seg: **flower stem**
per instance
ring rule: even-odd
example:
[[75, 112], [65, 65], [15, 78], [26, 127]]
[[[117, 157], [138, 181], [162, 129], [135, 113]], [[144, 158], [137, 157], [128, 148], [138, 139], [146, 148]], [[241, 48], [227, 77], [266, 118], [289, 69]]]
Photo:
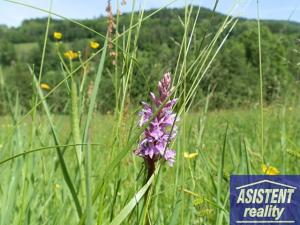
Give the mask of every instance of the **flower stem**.
[[155, 171], [155, 161], [152, 159], [147, 157], [146, 159], [145, 157], [145, 161], [147, 166], [148, 172], [147, 177], [145, 182], [147, 182], [154, 173]]
[[[150, 205], [151, 199], [152, 187], [152, 183], [151, 185], [147, 191], [144, 196], [144, 214], [143, 221], [142, 219], [144, 225], [148, 225], [150, 224], [149, 219], [149, 210], [148, 210]], [[155, 160], [147, 157], [146, 159], [145, 157], [145, 163], [147, 166], [147, 176], [145, 180], [145, 184], [146, 184], [154, 173], [155, 171]]]

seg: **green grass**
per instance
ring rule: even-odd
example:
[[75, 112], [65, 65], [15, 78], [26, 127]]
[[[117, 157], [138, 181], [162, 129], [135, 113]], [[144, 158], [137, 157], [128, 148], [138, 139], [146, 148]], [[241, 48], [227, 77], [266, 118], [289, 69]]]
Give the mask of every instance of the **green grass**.
[[38, 43], [33, 42], [31, 43], [27, 43], [15, 44], [15, 49], [18, 53], [19, 54], [28, 54], [32, 49], [33, 51], [33, 49], [38, 47]]
[[[247, 152], [251, 174], [262, 174], [261, 167], [261, 157], [259, 137], [259, 114], [257, 110], [247, 110], [237, 109], [225, 111], [212, 112], [207, 115], [202, 141], [199, 146], [199, 131], [201, 127], [200, 119], [205, 115], [198, 113], [187, 114], [186, 126], [188, 139], [183, 150], [182, 146], [183, 136], [179, 136], [174, 146], [178, 153], [176, 162], [173, 168], [164, 166], [156, 183], [150, 208], [152, 218], [157, 219], [156, 224], [167, 224], [172, 220], [173, 214], [178, 214], [176, 224], [213, 224], [219, 208], [224, 208], [224, 221], [228, 221], [228, 201], [225, 196], [228, 194], [229, 174], [243, 174], [247, 172], [245, 166], [246, 162], [245, 156]], [[1, 202], [8, 202], [1, 207], [2, 212], [7, 211], [11, 213], [11, 217], [2, 217], [11, 224], [16, 224], [19, 219], [17, 215], [23, 213], [24, 218], [30, 219], [31, 224], [76, 224], [75, 209], [67, 186], [63, 180], [63, 176], [58, 166], [58, 159], [54, 149], [45, 149], [39, 152], [20, 157], [1, 165]], [[265, 109], [265, 162], [288, 174], [296, 174], [300, 172], [296, 166], [298, 159], [284, 152], [281, 143], [282, 134], [287, 141], [286, 149], [300, 153], [299, 133], [300, 123], [298, 116], [300, 108], [285, 109], [277, 106]], [[116, 216], [128, 201], [138, 190], [143, 180], [138, 171], [143, 167], [143, 161], [129, 152], [121, 162], [117, 170], [111, 174], [103, 190], [102, 211], [104, 224], [108, 224], [109, 218]], [[112, 137], [109, 131], [115, 119], [109, 115], [97, 115], [91, 127], [92, 132], [91, 159], [91, 189], [93, 193], [97, 188], [96, 184], [103, 175], [103, 169], [109, 165], [111, 155]], [[0, 158], [4, 159], [13, 154], [28, 151], [29, 139], [26, 135], [32, 124], [26, 121], [19, 129], [21, 145], [13, 141], [2, 146]], [[41, 122], [37, 129], [39, 137], [35, 142], [36, 146], [55, 146], [51, 138], [51, 129], [46, 117], [37, 115], [37, 120]], [[70, 131], [70, 125], [68, 116], [54, 116], [54, 121], [59, 137], [65, 142]], [[76, 158], [74, 146], [65, 148], [64, 159], [70, 171], [76, 171]], [[225, 161], [221, 179], [222, 185], [218, 186], [218, 172], [220, 159], [227, 126], [228, 126], [225, 154]], [[2, 117], [1, 136], [1, 143], [4, 143], [5, 137], [4, 131], [11, 129], [12, 123], [6, 118]], [[137, 209], [135, 209], [125, 224], [137, 224]], [[199, 153], [198, 157], [191, 159], [187, 159], [182, 156], [185, 151]], [[84, 202], [85, 194], [80, 190], [78, 195], [82, 204]], [[286, 125], [286, 134], [282, 133], [282, 124]], [[216, 196], [217, 192], [221, 193], [219, 203]], [[283, 153], [286, 158], [285, 168], [283, 161]], [[70, 172], [71, 177], [76, 177], [76, 173]], [[133, 121], [128, 120], [125, 124], [129, 124]], [[96, 201], [94, 207], [101, 203]], [[24, 164], [28, 165], [25, 172]], [[287, 110], [283, 116], [282, 110]], [[183, 216], [178, 213], [183, 210]], [[128, 131], [128, 125], [124, 129]]]
[[30, 52], [35, 51], [37, 48], [38, 50], [38, 43], [32, 42], [34, 43], [27, 43], [15, 44], [15, 49], [16, 55], [18, 60], [22, 60], [27, 57]]
[[[260, 107], [209, 112], [209, 101], [214, 93], [209, 93], [197, 114], [191, 111], [199, 84], [207, 74], [212, 64], [238, 21], [235, 17], [227, 16], [217, 31], [210, 34], [211, 38], [195, 56], [192, 63], [188, 65], [187, 60], [191, 55], [192, 42], [197, 28], [191, 17], [193, 7], [187, 5], [184, 18], [180, 21], [185, 28], [177, 58], [177, 65], [173, 73], [173, 88], [171, 95], [180, 99], [174, 109], [180, 118], [178, 136], [171, 146], [177, 153], [176, 162], [172, 168], [162, 161], [157, 162], [157, 169], [149, 180], [145, 182], [146, 171], [144, 161], [133, 153], [147, 124], [141, 128], [137, 126], [139, 106], [129, 104], [131, 83], [135, 76], [134, 72], [138, 64], [138, 40], [143, 22], [162, 9], [156, 10], [145, 18], [143, 10], [138, 13], [132, 13], [130, 25], [114, 36], [97, 34], [106, 40], [102, 48], [85, 61], [76, 64], [63, 58], [61, 52], [57, 52], [64, 76], [51, 90], [45, 91], [40, 88], [40, 82], [44, 75], [43, 70], [44, 54], [47, 50], [48, 33], [52, 15], [59, 16], [48, 11], [48, 20], [45, 26], [45, 35], [40, 70], [36, 72], [34, 67], [28, 66], [29, 75], [28, 79], [32, 84], [34, 92], [31, 108], [28, 112], [23, 112], [21, 102], [2, 83], [0, 90], [7, 94], [6, 102], [10, 113], [1, 119], [0, 136], [1, 149], [0, 160], [1, 171], [0, 196], [0, 225], [17, 224], [154, 224], [229, 224], [229, 174], [261, 174], [262, 161], [277, 168], [284, 174], [295, 174], [300, 172], [296, 166], [299, 159], [299, 109], [296, 102], [290, 106], [287, 102], [264, 108], [261, 100]], [[110, 70], [115, 96], [115, 109], [112, 115], [99, 115], [95, 110], [97, 103], [97, 95], [102, 86], [103, 70]], [[47, 100], [54, 93], [61, 88], [68, 88], [69, 101], [66, 105], [67, 112], [63, 115], [53, 115]], [[90, 91], [85, 79], [85, 67], [98, 55], [97, 69], [93, 77], [93, 87]], [[112, 51], [117, 52], [116, 66], [107, 66], [107, 58]], [[197, 157], [190, 159], [184, 158], [184, 152], [198, 153]], [[69, 20], [89, 31], [96, 32], [75, 21]], [[12, 2], [39, 10], [38, 8], [8, 0]], [[192, 83], [188, 87], [186, 79], [191, 79]], [[258, 80], [257, 85], [263, 87], [263, 83]], [[116, 22], [118, 28], [118, 16]]]

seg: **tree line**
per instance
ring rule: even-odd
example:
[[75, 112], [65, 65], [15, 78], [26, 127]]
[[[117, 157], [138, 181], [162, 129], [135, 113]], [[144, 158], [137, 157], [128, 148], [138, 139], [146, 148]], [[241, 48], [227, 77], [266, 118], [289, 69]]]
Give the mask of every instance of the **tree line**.
[[[241, 18], [203, 80], [199, 85], [197, 96], [199, 105], [208, 93], [209, 87], [214, 87], [214, 92], [210, 104], [210, 108], [227, 108], [254, 105], [259, 99], [259, 69], [257, 23], [256, 21]], [[184, 29], [179, 18], [183, 19], [186, 11], [180, 8], [162, 10], [142, 23], [141, 29], [139, 33], [137, 60], [134, 69], [134, 75], [130, 85], [130, 103], [136, 104], [147, 97], [149, 90], [153, 88], [163, 72], [169, 70], [173, 72], [176, 64]], [[2, 86], [0, 94], [1, 100], [0, 113], [6, 113], [8, 109], [8, 97], [13, 102], [17, 95], [25, 111], [32, 107], [32, 98], [34, 91], [32, 80], [27, 66], [33, 66], [37, 75], [39, 71], [47, 18], [25, 20], [20, 27], [12, 27], [0, 26], [0, 58], [1, 72], [6, 92]], [[262, 67], [264, 75], [264, 96], [267, 103], [283, 100], [289, 96], [296, 96], [299, 89], [300, 43], [300, 24], [295, 22], [279, 21], [261, 21], [262, 51]], [[50, 25], [49, 40], [46, 51], [42, 81], [53, 87], [64, 78], [61, 62], [58, 56], [58, 51], [62, 53], [70, 49], [80, 52], [83, 61], [95, 51], [89, 48], [89, 41], [96, 41], [103, 45], [104, 39], [96, 34], [66, 20], [52, 20]], [[209, 43], [210, 39], [203, 38], [217, 31], [226, 16], [206, 9], [201, 9], [196, 25], [195, 34], [191, 44], [191, 49], [187, 64], [193, 62], [205, 44]], [[112, 57], [108, 57], [99, 95], [98, 109], [103, 112], [113, 111], [115, 102], [112, 77], [114, 69]], [[67, 88], [60, 88], [48, 99], [53, 111], [60, 113], [64, 112], [69, 98]], [[102, 17], [93, 19], [78, 21], [82, 24], [104, 35], [107, 31], [107, 17]], [[124, 14], [119, 17], [118, 33], [129, 27], [131, 14]], [[93, 80], [92, 76], [96, 71], [98, 60], [97, 56], [90, 64], [88, 70], [88, 79]], [[52, 35], [55, 31], [63, 33], [62, 42], [58, 45]], [[146, 17], [154, 11], [150, 10], [145, 12]], [[196, 17], [196, 10], [193, 11], [192, 18]], [[77, 60], [74, 64], [79, 65], [81, 61]], [[198, 104], [193, 107], [197, 110]]]

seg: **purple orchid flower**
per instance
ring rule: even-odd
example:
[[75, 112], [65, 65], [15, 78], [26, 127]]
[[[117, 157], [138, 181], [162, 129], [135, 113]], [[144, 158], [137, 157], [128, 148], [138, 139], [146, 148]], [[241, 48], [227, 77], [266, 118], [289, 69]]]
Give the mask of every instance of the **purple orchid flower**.
[[[143, 133], [143, 137], [141, 141], [137, 150], [135, 150], [135, 154], [144, 158], [148, 166], [149, 176], [154, 172], [155, 166], [155, 162], [162, 158], [166, 160], [171, 167], [175, 161], [176, 152], [168, 147], [170, 143], [175, 137], [177, 132], [177, 128], [175, 125], [177, 118], [175, 113], [173, 113], [172, 108], [176, 103], [178, 99], [171, 99], [173, 100], [168, 100], [155, 116]], [[141, 112], [139, 113], [140, 117], [139, 126], [141, 127], [146, 124], [153, 115], [162, 105], [167, 98], [169, 98], [171, 90], [171, 77], [170, 73], [166, 73], [158, 84], [159, 97], [156, 97], [151, 91], [150, 96], [154, 106], [152, 106], [142, 101], [143, 108]]]

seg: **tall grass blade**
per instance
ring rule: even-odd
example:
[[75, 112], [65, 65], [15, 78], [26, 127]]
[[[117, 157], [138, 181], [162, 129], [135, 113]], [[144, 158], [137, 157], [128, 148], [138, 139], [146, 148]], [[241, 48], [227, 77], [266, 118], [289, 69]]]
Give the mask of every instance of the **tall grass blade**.
[[[80, 218], [82, 214], [82, 211], [75, 187], [70, 177], [61, 149], [58, 146], [56, 149], [59, 160], [61, 167], [64, 179], [69, 189], [75, 205], [78, 217]], [[54, 140], [55, 144], [60, 147], [60, 142], [57, 133], [55, 129], [55, 126], [51, 115], [50, 110], [46, 101], [44, 98], [44, 95], [41, 89], [33, 71], [29, 68], [31, 73], [34, 78], [35, 83], [38, 93], [39, 96], [42, 101], [42, 104], [47, 116], [47, 118], [50, 124], [52, 133]]]
[[111, 225], [117, 225], [121, 224], [132, 211], [139, 202], [144, 195], [147, 191], [151, 185], [157, 172], [159, 168], [157, 168], [155, 173], [151, 176], [147, 182], [135, 195], [129, 202], [120, 212], [113, 220], [110, 224]]

